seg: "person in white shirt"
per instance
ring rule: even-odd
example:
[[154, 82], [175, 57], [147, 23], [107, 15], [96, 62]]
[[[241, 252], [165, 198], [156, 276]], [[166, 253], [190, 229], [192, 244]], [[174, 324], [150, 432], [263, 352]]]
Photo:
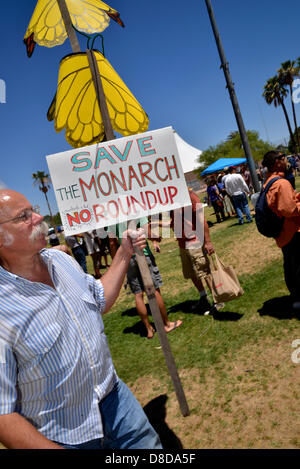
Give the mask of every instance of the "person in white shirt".
[[231, 197], [239, 219], [239, 225], [244, 223], [243, 213], [245, 215], [248, 222], [251, 223], [252, 219], [247, 199], [245, 193], [250, 194], [250, 191], [243, 177], [239, 173], [238, 175], [235, 167], [231, 166], [229, 169], [229, 173], [225, 180], [225, 187], [227, 192]]
[[226, 167], [224, 169], [224, 175], [222, 177], [221, 182], [225, 187], [225, 181], [228, 175], [228, 169], [230, 168]]

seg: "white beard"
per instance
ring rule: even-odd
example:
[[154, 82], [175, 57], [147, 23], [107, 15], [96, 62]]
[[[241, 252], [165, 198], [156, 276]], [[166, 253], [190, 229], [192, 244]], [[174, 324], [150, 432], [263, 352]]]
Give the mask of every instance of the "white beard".
[[46, 236], [48, 232], [49, 228], [47, 223], [45, 222], [41, 222], [39, 225], [35, 226], [32, 232], [29, 237], [30, 242], [31, 241], [34, 241], [38, 239], [39, 237], [43, 235]]

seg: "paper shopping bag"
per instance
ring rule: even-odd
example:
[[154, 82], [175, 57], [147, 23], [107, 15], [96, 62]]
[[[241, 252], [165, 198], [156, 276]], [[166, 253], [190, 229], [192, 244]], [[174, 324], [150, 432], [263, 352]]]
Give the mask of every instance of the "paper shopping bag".
[[206, 278], [206, 281], [211, 291], [214, 302], [217, 303], [227, 302], [232, 300], [244, 294], [244, 292], [240, 284], [236, 274], [232, 266], [225, 266], [216, 254], [213, 254], [213, 256], [209, 256], [210, 268], [210, 272]]

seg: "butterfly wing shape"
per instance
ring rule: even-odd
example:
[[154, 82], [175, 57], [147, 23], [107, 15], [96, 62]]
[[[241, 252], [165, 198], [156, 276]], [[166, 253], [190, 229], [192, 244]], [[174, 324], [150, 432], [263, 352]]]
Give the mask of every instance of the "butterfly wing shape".
[[34, 40], [34, 33], [31, 33], [29, 36], [24, 39], [24, 44], [25, 42], [27, 52], [27, 56], [30, 58], [32, 55], [33, 54], [36, 43]]
[[[28, 57], [31, 57], [36, 42], [41, 46], [52, 47], [63, 44], [67, 37], [67, 35], [58, 4], [56, 0], [38, 0], [37, 4], [24, 37]], [[111, 18], [124, 27], [123, 23], [118, 12], [100, 0], [66, 0], [67, 5], [73, 25], [79, 30], [88, 34], [99, 33], [103, 31], [109, 24]]]
[[51, 103], [47, 112], [47, 118], [49, 121], [53, 121], [55, 117], [56, 101], [56, 93]]
[[[56, 132], [65, 129], [66, 139], [71, 146], [77, 148], [102, 141], [105, 137], [104, 126], [100, 112], [88, 59], [85, 53], [67, 55], [60, 64], [58, 83], [56, 98], [52, 102], [48, 112], [48, 120], [54, 119]], [[149, 125], [149, 118], [139, 103], [105, 57], [98, 51], [93, 51], [95, 55], [102, 82], [112, 126], [114, 130], [124, 136], [145, 132]]]

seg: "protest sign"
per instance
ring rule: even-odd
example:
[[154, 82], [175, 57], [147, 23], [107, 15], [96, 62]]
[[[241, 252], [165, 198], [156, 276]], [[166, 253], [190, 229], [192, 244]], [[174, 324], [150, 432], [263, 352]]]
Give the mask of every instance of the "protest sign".
[[172, 128], [168, 127], [139, 134], [47, 156], [47, 161], [64, 229], [66, 235], [72, 235], [115, 224], [120, 222], [192, 205], [186, 184]]

